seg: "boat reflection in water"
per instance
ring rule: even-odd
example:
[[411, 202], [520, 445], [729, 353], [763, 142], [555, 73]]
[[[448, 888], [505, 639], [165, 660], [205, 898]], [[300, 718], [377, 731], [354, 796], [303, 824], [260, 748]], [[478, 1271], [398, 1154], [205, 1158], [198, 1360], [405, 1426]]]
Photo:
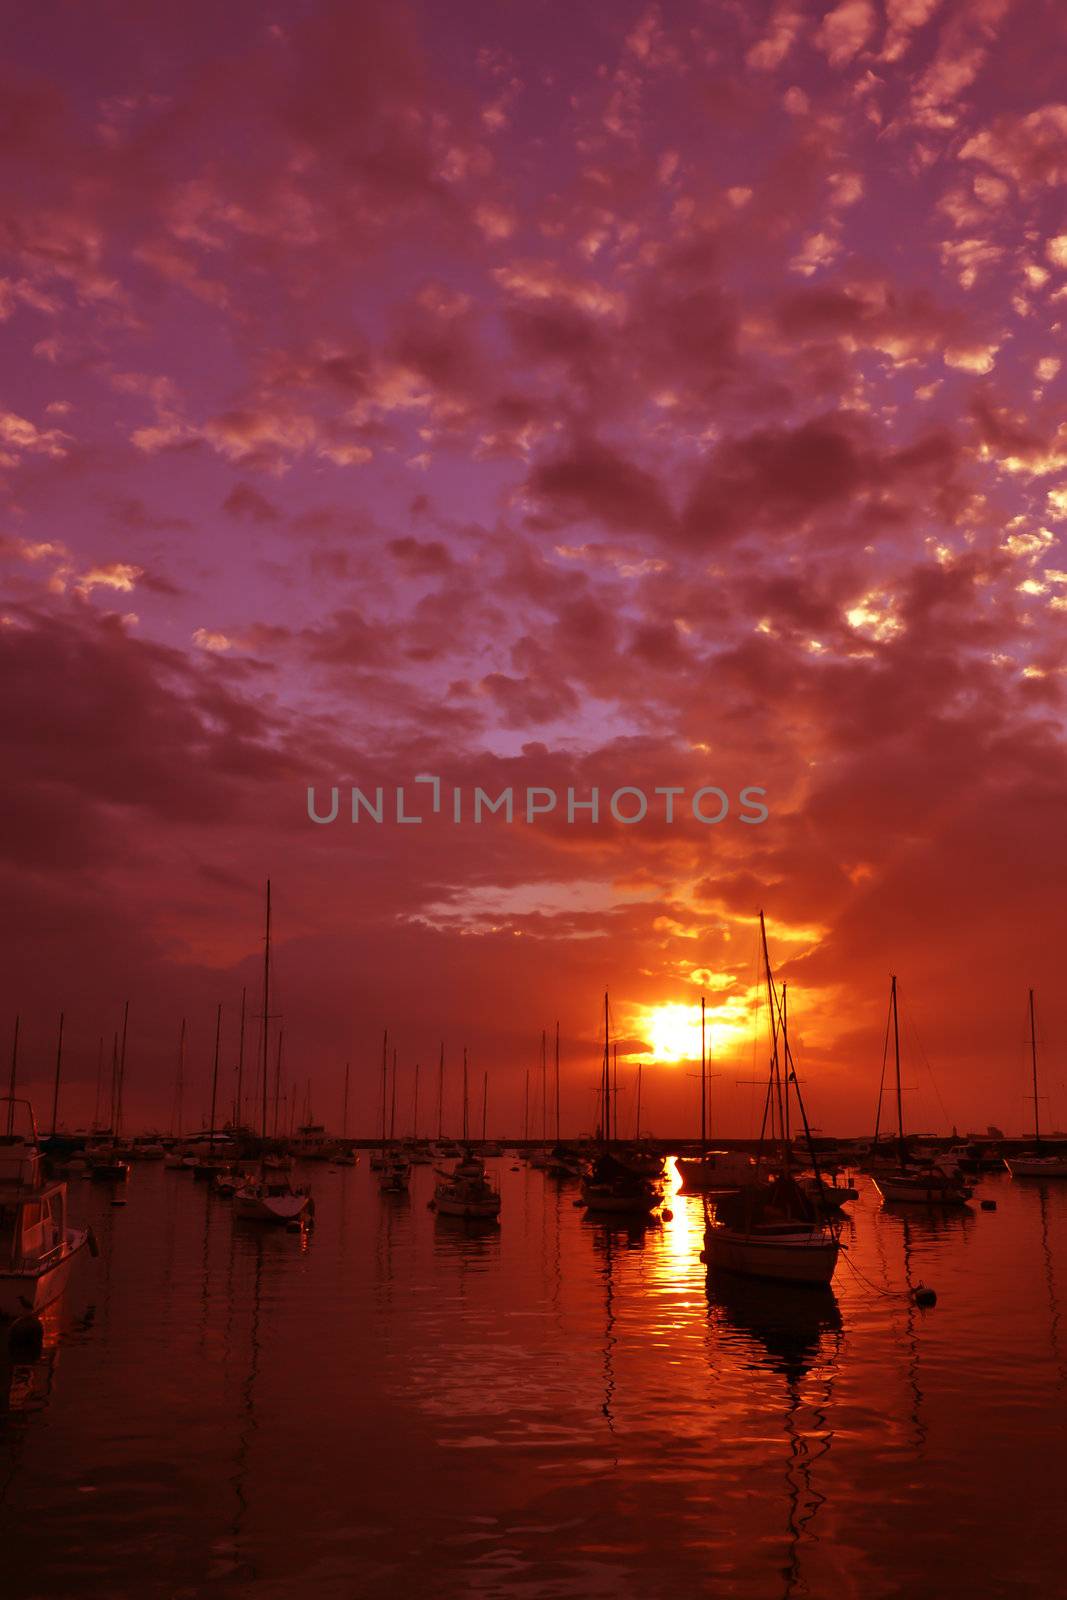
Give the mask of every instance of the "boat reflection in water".
[[706, 1282], [709, 1320], [714, 1337], [785, 1381], [775, 1413], [781, 1420], [786, 1556], [781, 1568], [781, 1599], [815, 1592], [802, 1571], [805, 1547], [818, 1543], [816, 1520], [829, 1495], [829, 1483], [819, 1487], [819, 1468], [826, 1465], [834, 1436], [829, 1417], [841, 1350], [843, 1321], [831, 1288], [812, 1288], [804, 1294], [783, 1294], [777, 1285], [710, 1269]]

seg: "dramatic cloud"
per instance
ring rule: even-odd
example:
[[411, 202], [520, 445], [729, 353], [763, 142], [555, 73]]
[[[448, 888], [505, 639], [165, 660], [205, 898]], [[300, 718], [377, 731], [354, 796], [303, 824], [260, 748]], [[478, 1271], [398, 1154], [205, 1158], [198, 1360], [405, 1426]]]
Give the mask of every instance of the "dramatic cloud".
[[[275, 17], [246, 7], [79, 9], [25, 18], [5, 60], [0, 322], [6, 389], [0, 417], [6, 1007], [23, 1015], [27, 1077], [40, 1083], [55, 1012], [70, 1023], [72, 1120], [84, 1116], [97, 1043], [128, 996], [135, 1022], [134, 1114], [160, 1114], [178, 1022], [255, 991], [263, 879], [277, 894], [279, 999], [294, 1060], [327, 1100], [348, 1055], [359, 1065], [358, 1113], [372, 1117], [374, 1041], [388, 1022], [408, 1066], [466, 1041], [493, 1073], [501, 1114], [518, 1114], [522, 1064], [543, 1023], [563, 1020], [568, 1124], [587, 1126], [602, 988], [610, 986], [629, 1065], [642, 1055], [644, 1007], [710, 998], [729, 1130], [731, 1072], [749, 1073], [755, 912], [766, 907], [820, 1123], [868, 1126], [887, 974], [899, 971], [954, 1119], [1022, 1123], [1024, 1086], [1011, 1067], [1021, 994], [1037, 985], [1050, 1040], [1064, 1030], [1057, 964], [1063, 869], [1067, 440], [1063, 418], [1067, 112], [1056, 76], [1063, 31], [1043, 0], [761, 0], [750, 6], [538, 7], [536, 29], [522, 9], [316, 2]], [[664, 1065], [644, 1077], [657, 1127], [691, 1113], [691, 1080]], [[352, 787], [383, 796], [383, 822], [350, 822]], [[723, 822], [700, 821], [687, 798], [701, 788], [728, 796]], [[648, 817], [620, 822], [609, 804], [616, 789], [641, 790]], [[766, 790], [767, 822], [740, 820], [745, 787]], [[338, 822], [308, 820], [308, 785], [326, 812], [338, 787]], [[528, 823], [526, 789], [561, 797]], [[474, 790], [511, 807], [473, 819]]]

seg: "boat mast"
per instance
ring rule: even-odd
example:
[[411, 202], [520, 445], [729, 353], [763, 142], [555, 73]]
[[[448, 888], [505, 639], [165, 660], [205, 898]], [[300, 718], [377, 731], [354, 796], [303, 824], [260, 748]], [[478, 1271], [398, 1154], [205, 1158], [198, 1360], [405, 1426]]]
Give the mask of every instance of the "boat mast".
[[119, 1063], [118, 1082], [114, 1132], [117, 1139], [121, 1128], [124, 1082], [125, 1076], [129, 1002], [128, 998], [124, 1004], [121, 1050]]
[[760, 911], [760, 926], [772, 1036], [771, 1083], [773, 1087], [772, 1112], [775, 1100], [777, 1104], [779, 1141], [783, 1169], [788, 1173], [791, 1162], [791, 1154], [784, 1138], [784, 1118], [778, 1036], [778, 1021], [766, 934], [764, 912]]
[[347, 1140], [347, 1127], [349, 1096], [349, 1079], [350, 1063], [346, 1060], [345, 1071], [343, 1108], [342, 1131], [342, 1139]]
[[557, 1018], [555, 1032], [555, 1109], [556, 1131], [556, 1143], [559, 1144], [561, 1137], [560, 1097], [560, 1025]]
[[891, 1000], [895, 1061], [895, 1075], [898, 1133], [898, 1152], [901, 1169], [906, 1166], [906, 1152], [903, 1119], [903, 1110], [900, 1064], [897, 987], [897, 979], [894, 974], [891, 979]]
[[486, 1143], [487, 1115], [487, 1096], [488, 1074], [486, 1070], [483, 1074], [482, 1124], [482, 1143]]
[[[279, 1123], [281, 1099], [282, 1062], [284, 1027], [279, 1027], [275, 1072], [274, 1109], [274, 1137], [277, 1138], [279, 1134]], [[284, 1125], [281, 1130], [284, 1134]]]
[[784, 1091], [784, 1136], [787, 1143], [791, 1145], [790, 1108], [790, 1079], [789, 1068], [790, 1056], [788, 1040], [788, 1009], [787, 994], [788, 984], [782, 983], [782, 1006], [781, 1010], [782, 1026], [783, 1048], [786, 1064]]
[[113, 1144], [115, 1139], [115, 1128], [117, 1104], [118, 1060], [118, 1036], [116, 1031], [113, 1035], [112, 1065], [111, 1074], [111, 1101], [109, 1119], [109, 1126]]
[[700, 1109], [700, 1127], [701, 1149], [703, 1155], [707, 1154], [707, 1125], [706, 1110], [707, 1100], [706, 1077], [707, 1073], [705, 1031], [706, 1021], [705, 998], [702, 994], [701, 999], [701, 1062], [700, 1085], [701, 1102]]
[[418, 1110], [419, 1088], [419, 1064], [417, 1061], [415, 1065], [414, 1088], [413, 1123], [413, 1139], [418, 1140]]
[[440, 1046], [438, 1080], [438, 1098], [437, 1139], [440, 1144], [443, 1138], [443, 1090], [444, 1068], [444, 1047], [442, 1039]]
[[15, 1019], [11, 1061], [9, 1095], [7, 1127], [8, 1136], [12, 1135], [14, 1124], [14, 1102], [17, 1080], [17, 1067], [20, 1018], [17, 1014]]
[[246, 1007], [246, 988], [242, 987], [239, 1039], [239, 1050], [237, 1074], [234, 1123], [235, 1128], [239, 1129], [241, 1125], [244, 1048]]
[[1039, 1114], [1038, 1076], [1036, 1049], [1036, 1034], [1034, 1004], [1034, 992], [1031, 987], [1028, 995], [1033, 1093], [1034, 1109], [1034, 1125], [1035, 1143], [1039, 1145], [1041, 1141]]
[[182, 1125], [186, 1028], [186, 1020], [183, 1015], [180, 1031], [179, 1052], [175, 1103], [176, 1101], [176, 1123], [173, 1115], [171, 1132], [180, 1142], [182, 1137]]
[[99, 1128], [103, 1078], [103, 1055], [104, 1043], [103, 1036], [98, 1036], [98, 1062], [93, 1124], [94, 1130]]
[[60, 1012], [59, 1024], [52, 1111], [51, 1132], [52, 1138], [56, 1136], [60, 1084], [64, 1022], [64, 1013]]
[[468, 1129], [469, 1117], [468, 1070], [467, 1047], [464, 1045], [463, 1056], [463, 1104], [462, 1127], [463, 1144], [467, 1145], [469, 1137]]
[[388, 1033], [386, 1028], [383, 1033], [381, 1096], [381, 1146], [383, 1157], [386, 1149], [386, 1124], [388, 1057]]
[[541, 1135], [543, 1144], [547, 1143], [547, 1059], [546, 1032], [543, 1028], [541, 1044], [541, 1076], [542, 1098], [542, 1128]]
[[523, 1135], [524, 1143], [529, 1143], [529, 1095], [530, 1073], [526, 1068], [525, 1076]]
[[607, 990], [605, 990], [604, 1001], [604, 1025], [605, 1031], [603, 1073], [603, 1123], [604, 1143], [609, 1147], [612, 1140], [611, 1098], [610, 1057], [609, 1000]]
[[[262, 1034], [262, 1140], [266, 1142], [268, 1126], [268, 1092], [269, 1054], [268, 1031], [269, 1006], [271, 898], [271, 887], [269, 877], [266, 884], [266, 913], [264, 959]], [[183, 1020], [183, 1043], [184, 1041], [184, 1018]]]
[[210, 1130], [210, 1147], [213, 1154], [215, 1141], [215, 1129], [217, 1090], [221, 1025], [221, 1001], [217, 1008], [216, 1030], [213, 1067]]
[[636, 1111], [635, 1142], [640, 1144], [641, 1102], [642, 1074], [642, 1065], [639, 1061], [637, 1068], [636, 1101]]

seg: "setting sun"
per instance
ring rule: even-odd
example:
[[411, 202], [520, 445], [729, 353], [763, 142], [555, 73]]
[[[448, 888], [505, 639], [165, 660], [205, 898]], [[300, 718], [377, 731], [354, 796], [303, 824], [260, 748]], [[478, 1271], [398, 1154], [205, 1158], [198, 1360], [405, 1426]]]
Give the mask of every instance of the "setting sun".
[[[635, 1021], [635, 1030], [644, 1037], [648, 1052], [655, 1061], [671, 1064], [700, 1060], [701, 1051], [701, 1021], [699, 1005], [672, 1003], [643, 1009]], [[736, 997], [712, 1010], [709, 1006], [705, 1022], [705, 1047], [710, 1059], [747, 1040], [751, 1031], [751, 1017], [743, 997]]]
[[701, 1051], [700, 1007], [673, 1004], [656, 1007], [649, 1012], [644, 1024], [652, 1054], [658, 1061], [673, 1062], [699, 1060]]

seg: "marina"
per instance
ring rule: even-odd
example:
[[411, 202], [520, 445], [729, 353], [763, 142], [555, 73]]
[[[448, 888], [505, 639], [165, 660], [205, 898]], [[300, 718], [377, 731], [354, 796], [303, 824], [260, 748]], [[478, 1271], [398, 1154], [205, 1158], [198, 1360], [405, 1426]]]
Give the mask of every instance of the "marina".
[[[486, 1163], [502, 1199], [500, 1224], [472, 1225], [430, 1211], [435, 1173], [417, 1167], [400, 1202], [380, 1195], [364, 1154], [355, 1167], [316, 1169], [316, 1227], [295, 1233], [239, 1225], [228, 1202], [156, 1161], [135, 1167], [128, 1206], [114, 1210], [102, 1185], [78, 1182], [71, 1202], [75, 1226], [95, 1229], [101, 1246], [44, 1314], [44, 1348], [28, 1361], [7, 1356], [2, 1392], [0, 1532], [11, 1593], [21, 1596], [352, 1596], [488, 1594], [665, 1597], [678, 1590], [752, 1598], [828, 1594], [1046, 1596], [1059, 1580], [1058, 1456], [1067, 1419], [1067, 1347], [1061, 1321], [1067, 1269], [1067, 1185], [1017, 1184], [1004, 1172], [978, 1180], [997, 1213], [886, 1207], [868, 1178], [842, 1227], [842, 1264], [829, 1291], [788, 1288], [722, 1274], [702, 1263], [703, 1199], [685, 1195], [669, 1161], [667, 1221], [599, 1218], [575, 1204], [575, 1186], [507, 1158]], [[924, 1311], [909, 1290], [936, 1284], [937, 1306]], [[946, 1524], [967, 1534], [946, 1551]], [[997, 1473], [989, 1472], [988, 1441], [996, 1437]]]

